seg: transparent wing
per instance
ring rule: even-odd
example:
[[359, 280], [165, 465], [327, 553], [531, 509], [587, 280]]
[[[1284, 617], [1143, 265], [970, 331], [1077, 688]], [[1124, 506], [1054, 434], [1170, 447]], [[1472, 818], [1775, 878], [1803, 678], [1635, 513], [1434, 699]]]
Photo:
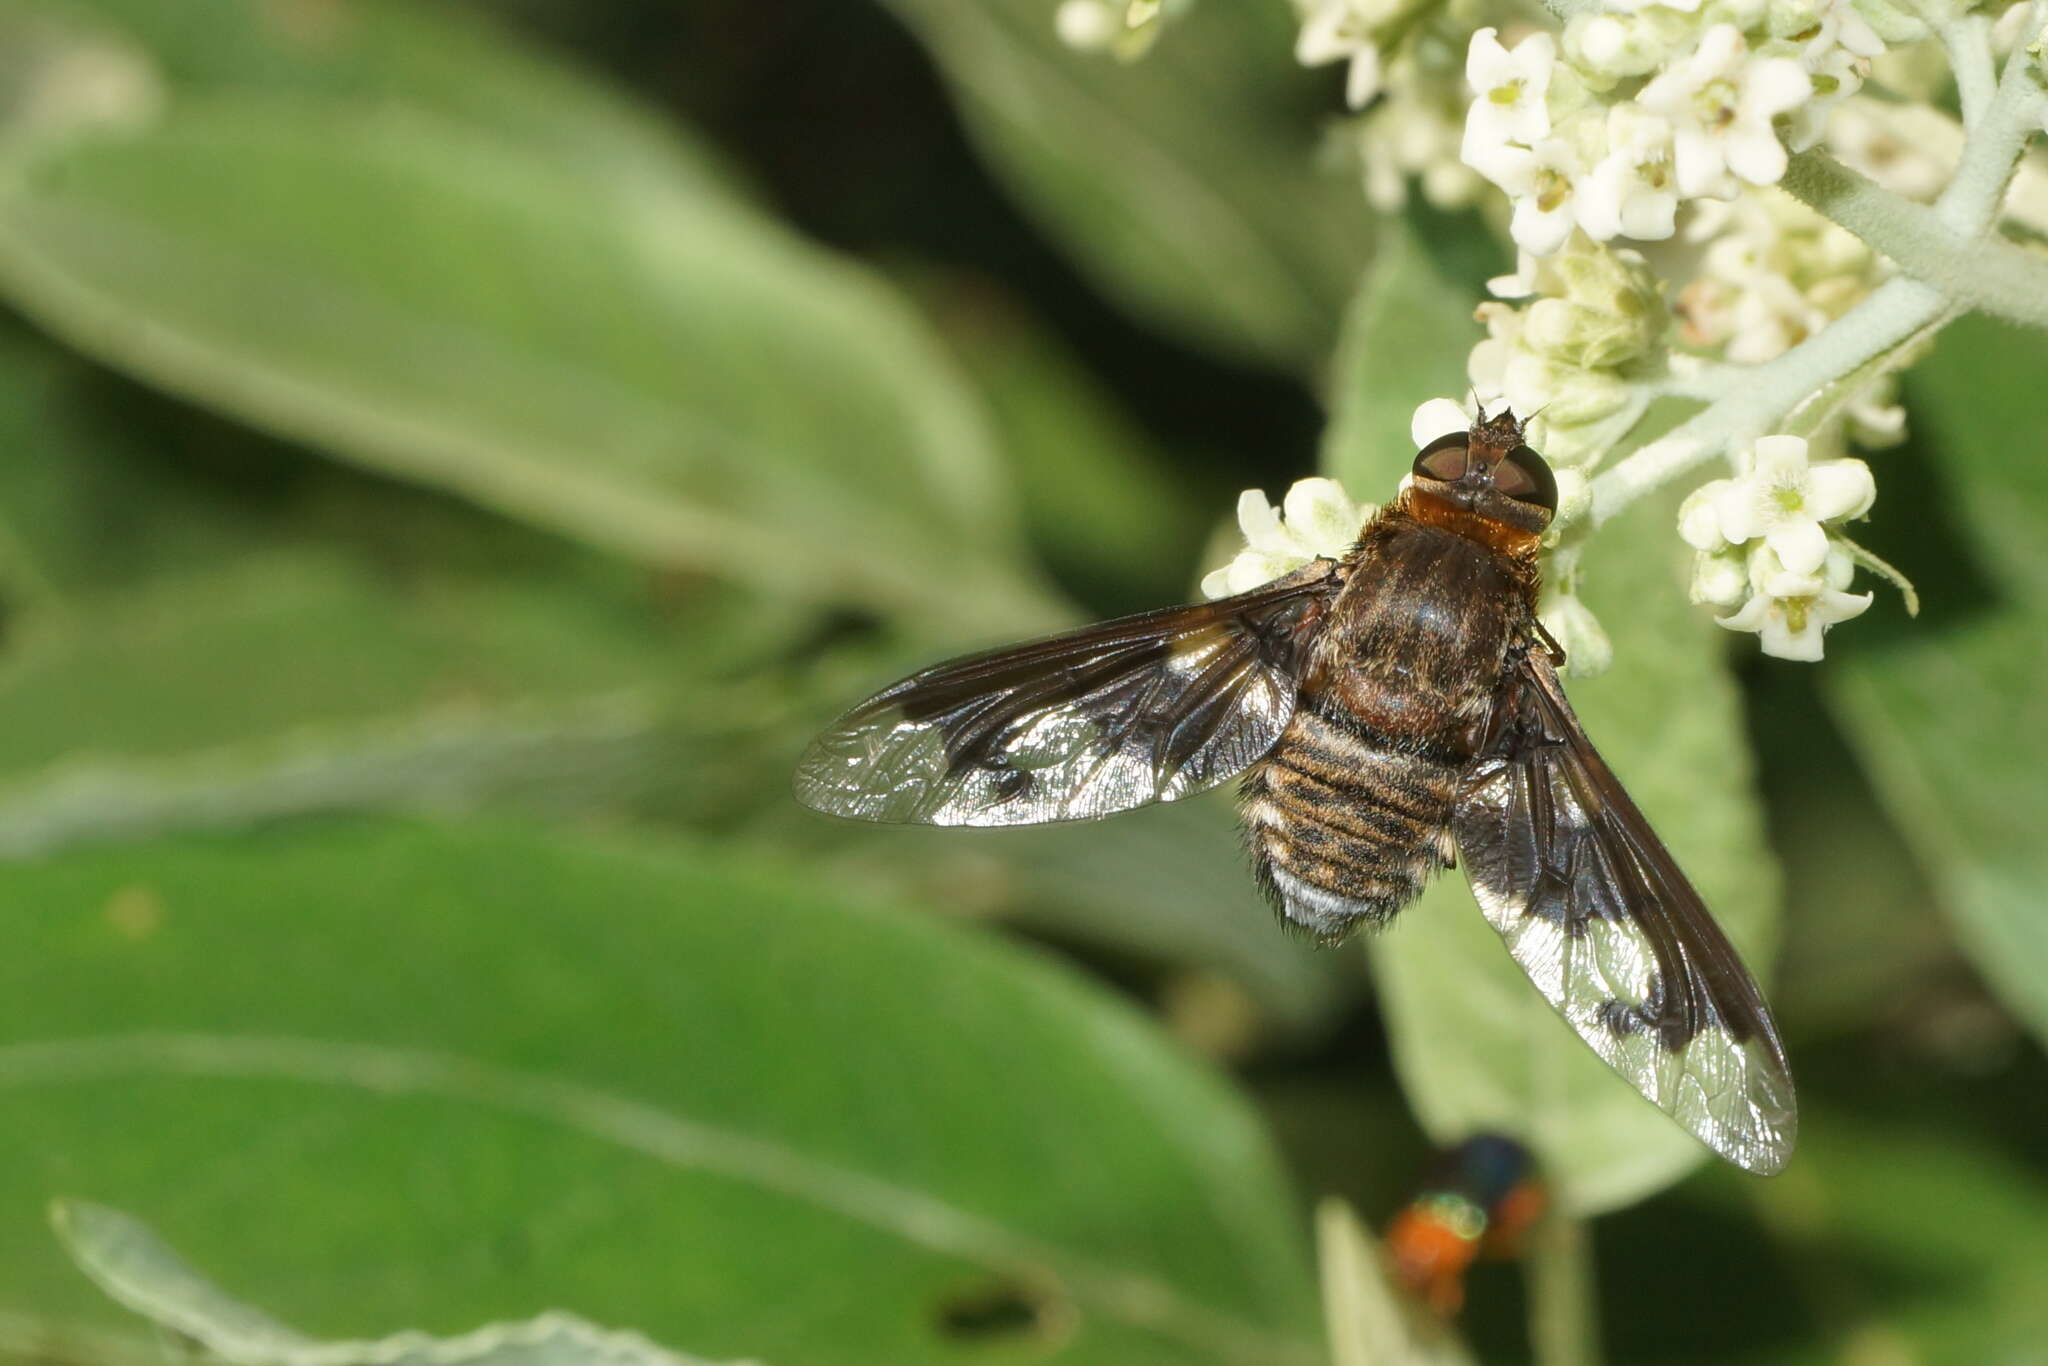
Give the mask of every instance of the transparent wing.
[[1334, 564], [1320, 560], [1262, 589], [1211, 603], [1156, 611], [938, 665], [895, 684], [851, 710], [812, 744], [796, 771], [795, 795], [816, 810], [864, 820], [945, 825], [1019, 825], [1091, 818], [1205, 791], [1262, 759], [1278, 739], [1294, 710], [1300, 661], [1338, 581]]
[[1535, 649], [1508, 682], [1493, 741], [1463, 776], [1452, 827], [1476, 897], [1518, 964], [1582, 1039], [1641, 1092], [1718, 1154], [1750, 1171], [1767, 1174], [1782, 1169], [1796, 1141], [1796, 1109], [1786, 1054], [1760, 990], [1680, 869], [1583, 732], [1548, 659]]

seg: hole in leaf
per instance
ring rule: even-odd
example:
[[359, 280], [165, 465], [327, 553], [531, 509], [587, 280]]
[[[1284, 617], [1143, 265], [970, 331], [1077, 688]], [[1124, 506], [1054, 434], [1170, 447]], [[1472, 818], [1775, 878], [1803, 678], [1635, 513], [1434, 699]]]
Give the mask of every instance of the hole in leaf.
[[1005, 1276], [974, 1283], [944, 1297], [935, 1309], [935, 1325], [943, 1337], [961, 1344], [1050, 1347], [1069, 1338], [1073, 1313], [1062, 1297], [1047, 1286], [1020, 1277]]

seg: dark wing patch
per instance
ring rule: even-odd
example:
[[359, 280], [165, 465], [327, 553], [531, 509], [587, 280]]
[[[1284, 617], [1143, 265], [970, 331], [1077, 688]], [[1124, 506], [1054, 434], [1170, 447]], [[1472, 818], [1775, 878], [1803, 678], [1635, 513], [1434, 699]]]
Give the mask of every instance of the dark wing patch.
[[1573, 1029], [1613, 1068], [1719, 1155], [1755, 1173], [1781, 1170], [1796, 1139], [1796, 1109], [1786, 1055], [1760, 990], [1680, 869], [1583, 732], [1547, 657], [1538, 648], [1509, 677], [1494, 731], [1496, 737], [1463, 777], [1451, 824], [1476, 898], [1517, 962]]
[[941, 664], [897, 683], [850, 711], [814, 742], [798, 765], [797, 798], [817, 810], [863, 820], [944, 825], [1001, 826], [1087, 819], [1200, 792], [1225, 781], [1264, 757], [1284, 730], [1295, 708], [1299, 673], [1322, 611], [1339, 584], [1335, 564], [1321, 560], [1258, 590], [1210, 603], [1156, 611]]

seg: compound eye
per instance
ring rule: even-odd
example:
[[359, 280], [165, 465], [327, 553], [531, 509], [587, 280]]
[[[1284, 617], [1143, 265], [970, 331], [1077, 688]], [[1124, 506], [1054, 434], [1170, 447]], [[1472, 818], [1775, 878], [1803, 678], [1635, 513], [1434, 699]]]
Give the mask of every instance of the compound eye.
[[1416, 458], [1412, 470], [1413, 476], [1445, 482], [1455, 482], [1466, 473], [1468, 462], [1468, 432], [1456, 432], [1436, 439], [1422, 449]]
[[1556, 479], [1546, 461], [1528, 446], [1522, 445], [1514, 448], [1495, 469], [1493, 483], [1497, 490], [1518, 501], [1555, 512], [1557, 503]]

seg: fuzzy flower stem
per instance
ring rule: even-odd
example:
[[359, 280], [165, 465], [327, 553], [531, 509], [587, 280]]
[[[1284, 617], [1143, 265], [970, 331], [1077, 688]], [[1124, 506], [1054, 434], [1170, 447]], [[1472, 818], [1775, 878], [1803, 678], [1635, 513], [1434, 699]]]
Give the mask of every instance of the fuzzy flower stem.
[[1596, 528], [1641, 497], [1726, 450], [1768, 433], [1805, 398], [1952, 315], [1952, 307], [1938, 290], [1917, 280], [1899, 278], [1886, 282], [1837, 321], [1784, 354], [1750, 371], [1744, 384], [1663, 437], [1642, 448], [1593, 480], [1590, 520]]
[[1794, 155], [1781, 187], [1901, 266], [1905, 273], [1935, 284], [1961, 304], [2026, 325], [2048, 329], [2048, 260], [1995, 239], [1973, 240], [1951, 231], [1932, 209], [1891, 193], [1817, 148]]
[[[1952, 296], [1941, 287], [1911, 276], [1915, 262], [1899, 260], [1909, 276], [1889, 280], [1830, 325], [1778, 357], [1749, 371], [1744, 385], [1720, 397], [1682, 425], [1613, 466], [1593, 480], [1589, 524], [1599, 526], [1639, 498], [1721, 453], [1775, 429], [1798, 404], [1913, 338], [1936, 329], [1976, 299]], [[2027, 49], [2048, 22], [2048, 0], [2033, 0], [2022, 37], [1970, 136], [1953, 178], [1928, 215], [1954, 239], [1982, 239], [1994, 222], [2006, 188], [2048, 99]], [[2003, 245], [1971, 240], [1968, 250], [1993, 258], [1986, 249]], [[1864, 209], [1877, 202], [1860, 193], [1855, 197]]]
[[1949, 59], [1956, 82], [1965, 127], [1973, 128], [1980, 122], [1995, 87], [1995, 70], [1990, 43], [1990, 19], [1981, 12], [1960, 16], [1939, 26], [1936, 31]]
[[1737, 364], [1708, 364], [1689, 374], [1672, 374], [1660, 379], [1645, 382], [1645, 386], [1654, 397], [1670, 397], [1709, 402], [1722, 398], [1750, 382], [1751, 367]]
[[2029, 136], [2039, 124], [2044, 100], [2048, 100], [2028, 47], [2048, 24], [2048, 0], [2033, 0], [2020, 41], [2008, 59], [1996, 90], [1977, 125], [1971, 128], [1965, 150], [1954, 177], [1935, 204], [1934, 212], [1953, 232], [1969, 237], [1980, 237], [1991, 228]]

